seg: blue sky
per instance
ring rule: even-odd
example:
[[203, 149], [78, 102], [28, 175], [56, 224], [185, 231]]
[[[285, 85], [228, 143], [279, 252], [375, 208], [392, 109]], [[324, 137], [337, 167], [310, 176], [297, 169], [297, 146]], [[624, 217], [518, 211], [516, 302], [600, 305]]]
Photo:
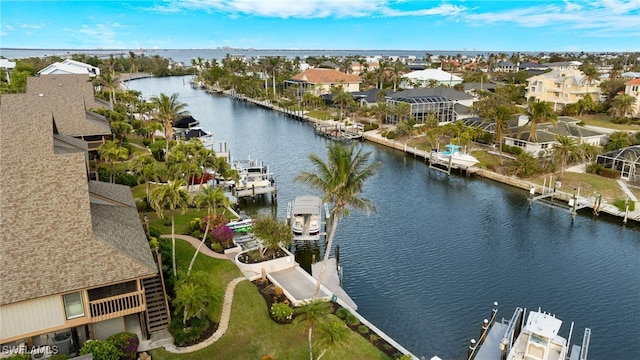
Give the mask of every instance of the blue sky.
[[549, 51], [640, 51], [640, 0], [494, 1], [383, 0], [223, 0], [109, 1], [27, 1], [1, 0], [0, 5], [0, 47], [14, 48], [85, 49], [105, 48], [193, 49], [224, 47], [267, 49], [406, 50]]

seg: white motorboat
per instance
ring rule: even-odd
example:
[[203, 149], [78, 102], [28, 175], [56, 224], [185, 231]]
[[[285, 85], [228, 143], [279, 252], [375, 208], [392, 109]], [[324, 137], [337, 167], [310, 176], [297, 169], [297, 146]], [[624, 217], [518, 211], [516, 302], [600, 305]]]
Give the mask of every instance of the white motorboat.
[[316, 196], [306, 195], [296, 197], [292, 207], [292, 231], [294, 234], [294, 239], [305, 240], [319, 239], [321, 226], [321, 222], [322, 200]]
[[255, 161], [249, 160], [247, 161], [239, 161], [232, 164], [232, 168], [238, 172], [239, 176], [239, 180], [234, 184], [237, 191], [248, 190], [253, 190], [273, 186], [274, 182], [272, 175], [264, 164], [259, 164]]
[[563, 322], [552, 314], [538, 310], [529, 312], [526, 322], [523, 322], [527, 310], [518, 306], [509, 321], [494, 322], [497, 311], [497, 303], [495, 303], [491, 321], [485, 320], [479, 341], [471, 340], [468, 359], [485, 360], [587, 360], [591, 329], [585, 329], [581, 345], [570, 345], [574, 325], [572, 322], [566, 338], [558, 335]]
[[436, 162], [449, 166], [454, 167], [463, 167], [465, 168], [473, 166], [479, 162], [479, 160], [469, 154], [460, 151], [461, 147], [458, 145], [452, 144], [448, 144], [444, 146], [446, 147], [445, 151], [440, 152], [435, 150], [433, 154]]

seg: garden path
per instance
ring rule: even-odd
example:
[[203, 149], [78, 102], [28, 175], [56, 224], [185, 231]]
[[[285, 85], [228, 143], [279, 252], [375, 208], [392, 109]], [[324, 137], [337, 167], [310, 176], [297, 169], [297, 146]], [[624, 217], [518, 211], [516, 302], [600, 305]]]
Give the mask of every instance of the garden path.
[[[235, 253], [227, 254], [221, 254], [214, 251], [209, 248], [205, 245], [203, 245], [200, 250], [202, 254], [213, 258], [220, 259], [233, 260], [236, 254]], [[176, 234], [174, 238], [184, 240], [190, 243], [196, 249], [199, 245], [202, 240], [188, 235], [184, 235]], [[170, 234], [161, 235], [162, 238], [166, 238], [170, 239], [172, 235]]]

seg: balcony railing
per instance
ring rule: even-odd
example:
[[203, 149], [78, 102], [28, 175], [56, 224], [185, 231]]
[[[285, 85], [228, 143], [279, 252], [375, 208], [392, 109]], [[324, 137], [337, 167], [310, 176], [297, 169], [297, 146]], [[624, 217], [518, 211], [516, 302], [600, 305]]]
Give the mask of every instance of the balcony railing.
[[146, 305], [145, 301], [144, 290], [140, 290], [135, 292], [120, 295], [102, 299], [91, 301], [89, 303], [91, 319], [92, 322], [96, 322], [121, 317], [126, 315], [133, 314], [146, 310]]

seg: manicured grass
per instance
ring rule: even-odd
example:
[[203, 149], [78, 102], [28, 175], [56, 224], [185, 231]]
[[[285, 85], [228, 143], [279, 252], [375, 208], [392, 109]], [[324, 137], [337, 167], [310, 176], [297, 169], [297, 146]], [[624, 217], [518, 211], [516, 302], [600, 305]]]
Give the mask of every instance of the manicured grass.
[[[222, 338], [210, 346], [198, 352], [180, 355], [168, 353], [162, 349], [156, 349], [151, 352], [153, 359], [161, 360], [168, 359], [186, 359], [255, 360], [269, 354], [276, 359], [303, 359], [308, 358], [307, 329], [303, 323], [287, 325], [280, 325], [273, 322], [268, 315], [265, 302], [254, 285], [246, 281], [237, 285], [234, 296], [231, 319], [228, 330]], [[331, 360], [346, 359], [363, 360], [390, 359], [355, 332], [350, 332], [349, 337], [341, 348], [327, 352], [323, 359]]]
[[[175, 234], [185, 234], [191, 220], [196, 217], [205, 217], [207, 212], [206, 209], [197, 210], [193, 208], [188, 208], [183, 214], [180, 209], [176, 210], [175, 215]], [[171, 234], [171, 216], [169, 211], [165, 209], [164, 219], [160, 219], [155, 211], [148, 211], [148, 216], [150, 227], [158, 229], [161, 234]], [[165, 221], [168, 225], [165, 225]]]
[[[216, 302], [212, 302], [207, 310], [207, 315], [212, 319], [219, 321], [222, 309], [222, 303], [227, 284], [235, 278], [242, 276], [241, 272], [233, 262], [226, 260], [216, 259], [199, 254], [194, 263], [192, 271], [204, 271], [211, 277], [214, 297], [219, 300]], [[182, 269], [186, 271], [196, 249], [191, 244], [184, 240], [176, 239], [176, 262], [178, 270]]]
[[640, 126], [635, 125], [619, 124], [615, 124], [611, 122], [611, 117], [607, 115], [601, 114], [596, 114], [592, 115], [573, 116], [573, 117], [582, 121], [586, 124], [589, 125], [601, 127], [618, 130], [631, 130], [636, 131], [640, 129]]
[[[574, 173], [565, 171], [560, 181], [561, 185], [560, 191], [572, 194], [574, 189], [579, 188], [580, 196], [587, 197], [592, 197], [595, 190], [603, 196], [603, 201], [610, 203], [616, 200], [626, 198], [626, 194], [622, 190], [615, 179], [606, 178], [595, 174], [579, 173]], [[539, 175], [529, 180], [543, 186], [545, 176], [547, 179], [547, 186], [548, 186], [551, 175], [548, 174], [544, 175]], [[559, 173], [553, 175], [553, 182], [558, 180]]]
[[307, 114], [305, 115], [307, 115], [314, 118], [322, 120], [331, 120], [332, 118], [332, 114], [327, 111], [323, 110], [309, 110]]

